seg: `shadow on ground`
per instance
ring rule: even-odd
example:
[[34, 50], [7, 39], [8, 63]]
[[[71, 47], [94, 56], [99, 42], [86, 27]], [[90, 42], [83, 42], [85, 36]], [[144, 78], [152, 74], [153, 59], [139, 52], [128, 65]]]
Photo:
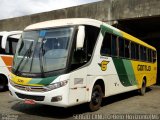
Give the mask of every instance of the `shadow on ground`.
[[[34, 105], [28, 105], [21, 102], [16, 102], [11, 108], [11, 109], [24, 113], [24, 114], [33, 115], [44, 117], [46, 117], [58, 119], [64, 119], [64, 118], [66, 119], [72, 117], [74, 116], [72, 115], [87, 113], [85, 112], [90, 112], [88, 108], [87, 109], [88, 105], [86, 104], [78, 105], [73, 107], [65, 108], [53, 107], [55, 106], [41, 105], [38, 104]], [[117, 95], [112, 96], [110, 97], [104, 98], [102, 103], [102, 107], [109, 105], [107, 104], [112, 104], [119, 101], [126, 99], [130, 99], [128, 98], [136, 96], [138, 95], [138, 92], [136, 91], [132, 91], [130, 92], [124, 93]], [[147, 92], [151, 91], [153, 89], [147, 89]]]
[[[111, 104], [115, 102], [121, 101], [127, 99], [131, 98], [129, 97], [133, 97], [141, 94], [137, 91], [139, 90], [134, 90], [136, 91], [132, 91], [124, 93], [123, 93], [116, 95], [104, 98], [102, 104], [102, 106], [107, 106], [105, 105]], [[153, 88], [148, 88], [147, 87], [146, 92], [150, 92], [152, 89]]]

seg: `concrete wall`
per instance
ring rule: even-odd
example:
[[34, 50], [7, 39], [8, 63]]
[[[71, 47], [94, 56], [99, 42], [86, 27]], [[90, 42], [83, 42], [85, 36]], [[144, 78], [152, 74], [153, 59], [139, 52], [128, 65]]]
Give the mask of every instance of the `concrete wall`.
[[77, 17], [84, 18], [91, 18], [101, 20], [108, 18], [108, 13], [110, 13], [111, 0], [106, 0], [106, 1], [98, 2], [95, 3], [78, 6], [65, 9], [58, 10], [47, 12], [36, 14], [20, 17], [10, 19], [0, 20], [0, 31], [20, 30], [22, 30], [27, 26], [31, 24], [43, 21], [51, 20], [55, 19], [64, 18], [73, 18]]
[[27, 26], [34, 23], [49, 20], [63, 18], [72, 18], [76, 17], [85, 18], [91, 18], [106, 21], [121, 19], [131, 18], [144, 17], [151, 16], [160, 15], [160, 0], [106, 0], [102, 1], [85, 5], [78, 6], [65, 9], [58, 10], [47, 12], [31, 15], [20, 17], [9, 19], [4, 20], [0, 20], [0, 31], [20, 30], [22, 30]]
[[160, 0], [112, 0], [112, 19], [122, 19], [131, 18], [144, 17], [160, 15]]

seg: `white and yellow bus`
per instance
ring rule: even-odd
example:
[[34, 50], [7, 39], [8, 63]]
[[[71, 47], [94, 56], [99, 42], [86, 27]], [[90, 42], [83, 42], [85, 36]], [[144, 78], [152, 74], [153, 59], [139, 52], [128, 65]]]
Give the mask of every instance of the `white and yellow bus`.
[[75, 18], [73, 19], [62, 19], [43, 22], [31, 25], [25, 28], [21, 38], [18, 43], [11, 75], [9, 85], [10, 94], [15, 98], [24, 101], [25, 103], [32, 104], [37, 103], [50, 105], [54, 106], [67, 107], [89, 102], [89, 109], [92, 111], [98, 110], [101, 106], [102, 98], [109, 96], [134, 90], [140, 90], [142, 96], [145, 92], [146, 87], [150, 86], [156, 83], [157, 65], [156, 49], [144, 42], [130, 35], [103, 22], [91, 19], [79, 18]]
[[10, 73], [12, 63], [13, 59], [13, 54], [14, 54], [16, 50], [16, 46], [20, 37], [20, 33], [21, 35], [22, 31], [12, 31], [8, 32], [6, 31], [2, 31], [4, 32], [0, 32], [0, 91], [2, 91], [7, 87], [8, 83], [8, 77]]

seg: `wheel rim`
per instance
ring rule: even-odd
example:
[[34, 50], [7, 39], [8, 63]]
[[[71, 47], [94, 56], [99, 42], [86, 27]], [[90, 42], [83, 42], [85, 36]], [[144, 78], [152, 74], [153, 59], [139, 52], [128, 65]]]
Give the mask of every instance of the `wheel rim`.
[[98, 90], [94, 90], [96, 91], [93, 91], [92, 96], [92, 101], [93, 105], [98, 105], [100, 103], [101, 99], [101, 95], [99, 91]]

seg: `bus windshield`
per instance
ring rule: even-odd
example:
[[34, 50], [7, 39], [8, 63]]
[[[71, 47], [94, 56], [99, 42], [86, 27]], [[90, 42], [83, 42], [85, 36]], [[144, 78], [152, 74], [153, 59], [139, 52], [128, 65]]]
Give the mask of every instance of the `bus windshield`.
[[64, 69], [65, 68], [67, 63], [67, 59], [69, 47], [69, 43], [70, 43], [73, 31], [73, 27], [67, 27], [63, 28], [56, 28], [44, 30], [23, 31], [22, 36], [19, 41], [14, 59], [13, 65], [13, 69], [16, 71], [34, 73], [50, 72], [56, 70]]

